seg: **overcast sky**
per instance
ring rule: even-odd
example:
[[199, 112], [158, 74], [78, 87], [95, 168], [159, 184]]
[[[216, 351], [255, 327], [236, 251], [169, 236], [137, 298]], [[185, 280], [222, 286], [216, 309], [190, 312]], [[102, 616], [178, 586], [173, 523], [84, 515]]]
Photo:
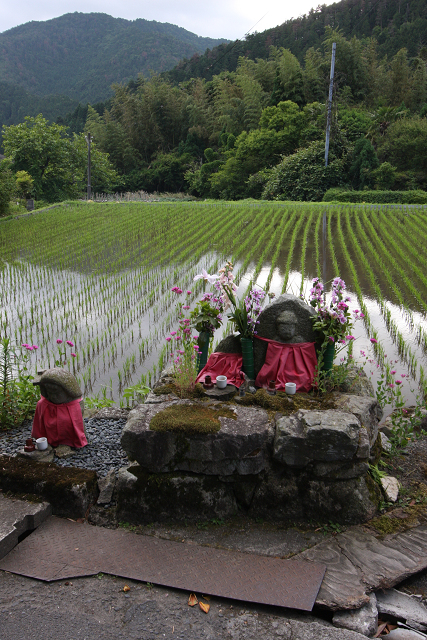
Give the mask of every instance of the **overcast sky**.
[[[201, 36], [234, 39], [241, 38], [250, 30], [262, 31], [304, 14], [320, 3], [313, 0], [266, 0], [260, 3], [253, 0], [146, 0], [57, 0], [0, 0], [0, 32], [30, 21], [44, 21], [71, 12], [100, 12], [130, 20], [141, 18], [175, 24]], [[332, 0], [322, 0], [322, 4], [331, 4]]]

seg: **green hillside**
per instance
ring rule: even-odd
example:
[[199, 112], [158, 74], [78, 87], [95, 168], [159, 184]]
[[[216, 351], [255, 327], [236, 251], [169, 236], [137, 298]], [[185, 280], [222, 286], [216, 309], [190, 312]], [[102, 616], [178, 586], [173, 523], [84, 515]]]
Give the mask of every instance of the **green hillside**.
[[175, 25], [140, 19], [132, 21], [116, 18], [100, 13], [85, 14], [76, 12], [43, 22], [29, 22], [0, 34], [0, 81], [19, 86], [31, 93], [40, 96], [60, 94], [81, 102], [96, 102], [110, 97], [112, 83], [125, 82], [141, 74], [148, 76], [151, 71], [160, 72], [170, 69], [182, 59], [228, 41], [221, 39], [202, 38]]
[[221, 45], [201, 55], [195, 54], [189, 59], [182, 60], [174, 69], [165, 75], [174, 82], [181, 82], [196, 77], [209, 79], [223, 71], [232, 71], [237, 68], [239, 57], [244, 56], [253, 60], [260, 58], [269, 58], [270, 46], [282, 47], [290, 50], [302, 64], [306, 52], [311, 48], [321, 48], [328, 27], [341, 30], [344, 37], [349, 38], [355, 36], [359, 39], [374, 37], [378, 43], [377, 54], [381, 57], [387, 55], [390, 59], [402, 48], [406, 48], [410, 57], [415, 57], [427, 42], [427, 3], [423, 0], [408, 0], [404, 3], [400, 0], [343, 0], [328, 6], [320, 5], [305, 15], [262, 32], [249, 35], [245, 40]]

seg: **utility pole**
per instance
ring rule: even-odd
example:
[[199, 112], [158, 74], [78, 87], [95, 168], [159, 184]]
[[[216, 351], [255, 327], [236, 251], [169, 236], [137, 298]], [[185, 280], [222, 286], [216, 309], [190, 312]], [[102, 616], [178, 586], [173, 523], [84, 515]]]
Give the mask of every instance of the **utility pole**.
[[[330, 134], [332, 105], [333, 89], [334, 73], [335, 63], [336, 45], [335, 41], [332, 45], [332, 51], [329, 88], [327, 111], [327, 118], [325, 142], [325, 167], [329, 166], [328, 165], [329, 148]], [[323, 260], [323, 275], [324, 295], [326, 301], [326, 290], [327, 266], [326, 253], [327, 239], [326, 208], [323, 213], [323, 244], [322, 248]]]
[[332, 53], [330, 74], [329, 93], [328, 99], [327, 118], [326, 132], [325, 145], [325, 167], [328, 166], [329, 145], [330, 131], [331, 121], [332, 101], [333, 91], [334, 71], [335, 63], [336, 45], [335, 41], [332, 45]]
[[89, 131], [85, 137], [88, 147], [88, 161], [87, 182], [87, 200], [91, 200], [91, 146], [92, 138], [90, 133]]

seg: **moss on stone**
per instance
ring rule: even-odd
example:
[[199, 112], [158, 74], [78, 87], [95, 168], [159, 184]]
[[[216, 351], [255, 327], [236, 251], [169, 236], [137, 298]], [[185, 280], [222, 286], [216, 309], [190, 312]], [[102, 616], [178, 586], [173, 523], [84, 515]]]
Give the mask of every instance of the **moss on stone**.
[[9, 491], [15, 494], [34, 494], [51, 503], [55, 514], [67, 517], [82, 517], [82, 496], [92, 496], [95, 500], [98, 494], [97, 475], [95, 471], [85, 469], [69, 467], [60, 467], [54, 463], [45, 463], [16, 457], [0, 456], [0, 487], [4, 492]]
[[333, 398], [330, 394], [321, 397], [305, 393], [298, 393], [292, 396], [280, 391], [274, 395], [270, 395], [265, 389], [258, 389], [255, 394], [248, 394], [241, 398], [236, 399], [236, 403], [246, 406], [258, 406], [263, 408], [268, 411], [277, 411], [285, 415], [290, 415], [301, 409], [319, 410], [334, 409], [335, 405]]
[[183, 399], [195, 399], [205, 397], [204, 392], [203, 386], [198, 382], [193, 389], [189, 390], [181, 390], [175, 383], [171, 382], [170, 383], [158, 386], [152, 390], [155, 395], [162, 395], [173, 394]]
[[372, 527], [383, 536], [389, 534], [405, 531], [419, 525], [421, 521], [426, 520], [427, 486], [421, 482], [408, 497], [406, 506], [398, 506], [390, 510], [386, 513], [369, 521], [368, 525]]
[[150, 429], [154, 431], [166, 431], [179, 432], [189, 434], [217, 433], [221, 427], [219, 417], [226, 417], [236, 419], [235, 413], [229, 409], [222, 407], [217, 409], [198, 404], [190, 405], [173, 405], [157, 413], [150, 421]]
[[381, 490], [379, 486], [375, 481], [370, 473], [368, 472], [365, 477], [366, 485], [368, 489], [370, 501], [377, 507], [379, 507], [380, 502], [382, 498], [382, 494]]
[[371, 462], [373, 465], [377, 465], [381, 457], [382, 451], [382, 445], [381, 436], [379, 432], [377, 438], [374, 443], [374, 444], [371, 449], [370, 454], [370, 458]]

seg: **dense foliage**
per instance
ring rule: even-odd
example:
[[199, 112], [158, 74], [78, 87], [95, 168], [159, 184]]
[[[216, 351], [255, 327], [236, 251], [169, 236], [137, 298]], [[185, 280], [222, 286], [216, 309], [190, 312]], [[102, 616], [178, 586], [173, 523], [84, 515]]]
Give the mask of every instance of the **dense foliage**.
[[[425, 189], [427, 185], [427, 167], [424, 151], [427, 141], [427, 56], [423, 49], [415, 59], [410, 58], [406, 49], [399, 50], [393, 58], [379, 58], [377, 40], [346, 39], [341, 32], [328, 29], [321, 50], [308, 49], [303, 64], [287, 49], [271, 47], [268, 59], [251, 60], [241, 57], [236, 71], [220, 73], [208, 81], [201, 78], [175, 85], [163, 77], [155, 76], [149, 80], [141, 78], [125, 87], [116, 85], [113, 97], [106, 109], [88, 107], [85, 129], [93, 133], [100, 149], [108, 153], [113, 164], [122, 176], [122, 186], [125, 190], [170, 191], [185, 190], [196, 196], [238, 200], [245, 197], [306, 200], [319, 200], [329, 188], [344, 186], [355, 189]], [[323, 150], [326, 119], [325, 96], [327, 92], [332, 41], [337, 43], [335, 89], [329, 168], [324, 167]], [[76, 122], [84, 114], [81, 108], [67, 120]]]
[[[53, 202], [78, 197], [82, 192], [87, 181], [86, 175], [87, 167], [87, 145], [84, 135], [67, 136], [65, 127], [56, 124], [48, 125], [46, 120], [40, 115], [35, 118], [27, 116], [24, 123], [4, 128], [4, 147], [8, 162], [17, 174], [17, 183], [22, 182], [22, 172], [26, 172], [29, 179], [29, 186], [24, 195], [33, 195], [37, 198]], [[93, 145], [91, 151], [92, 173], [92, 185], [95, 190], [111, 189], [117, 181], [117, 176], [109, 161], [108, 156]], [[6, 163], [2, 161], [0, 168]]]
[[[427, 138], [427, 49], [421, 44], [427, 31], [425, 5], [417, 0], [408, 3], [403, 17], [397, 0], [366, 7], [355, 0], [344, 0], [339, 4], [321, 8], [300, 20], [287, 23], [277, 30], [283, 35], [292, 23], [295, 42], [288, 49], [274, 45], [265, 31], [265, 50], [256, 47], [260, 34], [247, 39], [245, 55], [236, 58], [236, 65], [225, 56], [210, 66], [209, 78], [193, 77], [177, 84], [177, 75], [154, 75], [148, 79], [141, 76], [125, 85], [113, 84], [114, 94], [105, 104], [81, 104], [65, 117], [57, 118], [61, 139], [66, 140], [65, 126], [75, 134], [74, 147], [81, 145], [78, 162], [67, 164], [80, 170], [63, 170], [55, 185], [48, 185], [49, 170], [44, 165], [43, 154], [22, 163], [15, 151], [13, 170], [26, 170], [33, 177], [36, 195], [50, 200], [66, 193], [76, 195], [83, 185], [83, 131], [93, 134], [97, 150], [107, 154], [120, 179], [105, 178], [99, 168], [93, 184], [96, 191], [116, 188], [122, 191], [185, 191], [196, 197], [228, 199], [260, 198], [275, 199], [320, 200], [328, 189], [339, 187], [356, 190], [424, 190], [427, 186], [427, 163], [425, 153]], [[323, 154], [326, 119], [325, 99], [328, 89], [332, 42], [337, 44], [329, 166], [325, 168]], [[62, 17], [64, 21], [99, 19], [104, 26], [109, 24], [109, 16], [76, 14]], [[414, 29], [405, 49], [395, 45], [406, 44], [407, 30], [412, 25]], [[11, 158], [13, 148], [5, 140], [4, 151]], [[346, 32], [360, 33], [361, 38], [344, 36]], [[11, 138], [14, 128], [5, 128], [5, 136]], [[132, 28], [145, 28], [145, 23], [136, 21]], [[197, 66], [186, 69], [199, 73]], [[341, 23], [345, 29], [333, 28]]]
[[288, 48], [297, 58], [301, 64], [309, 50], [320, 48], [329, 28], [342, 30], [343, 35], [349, 38], [354, 36], [360, 39], [374, 37], [378, 43], [378, 55], [383, 58], [386, 54], [391, 59], [401, 48], [407, 48], [410, 57], [417, 57], [420, 48], [426, 43], [427, 21], [427, 5], [424, 0], [410, 0], [403, 4], [400, 0], [390, 0], [378, 2], [359, 0], [342, 0], [329, 5], [319, 5], [307, 14], [262, 32], [249, 35], [244, 40], [222, 45], [207, 51], [202, 55], [194, 54], [192, 58], [182, 61], [171, 71], [166, 74], [172, 81], [181, 82], [196, 77], [208, 79], [225, 70], [231, 71], [237, 69], [241, 55], [253, 60], [268, 57], [271, 46]]

